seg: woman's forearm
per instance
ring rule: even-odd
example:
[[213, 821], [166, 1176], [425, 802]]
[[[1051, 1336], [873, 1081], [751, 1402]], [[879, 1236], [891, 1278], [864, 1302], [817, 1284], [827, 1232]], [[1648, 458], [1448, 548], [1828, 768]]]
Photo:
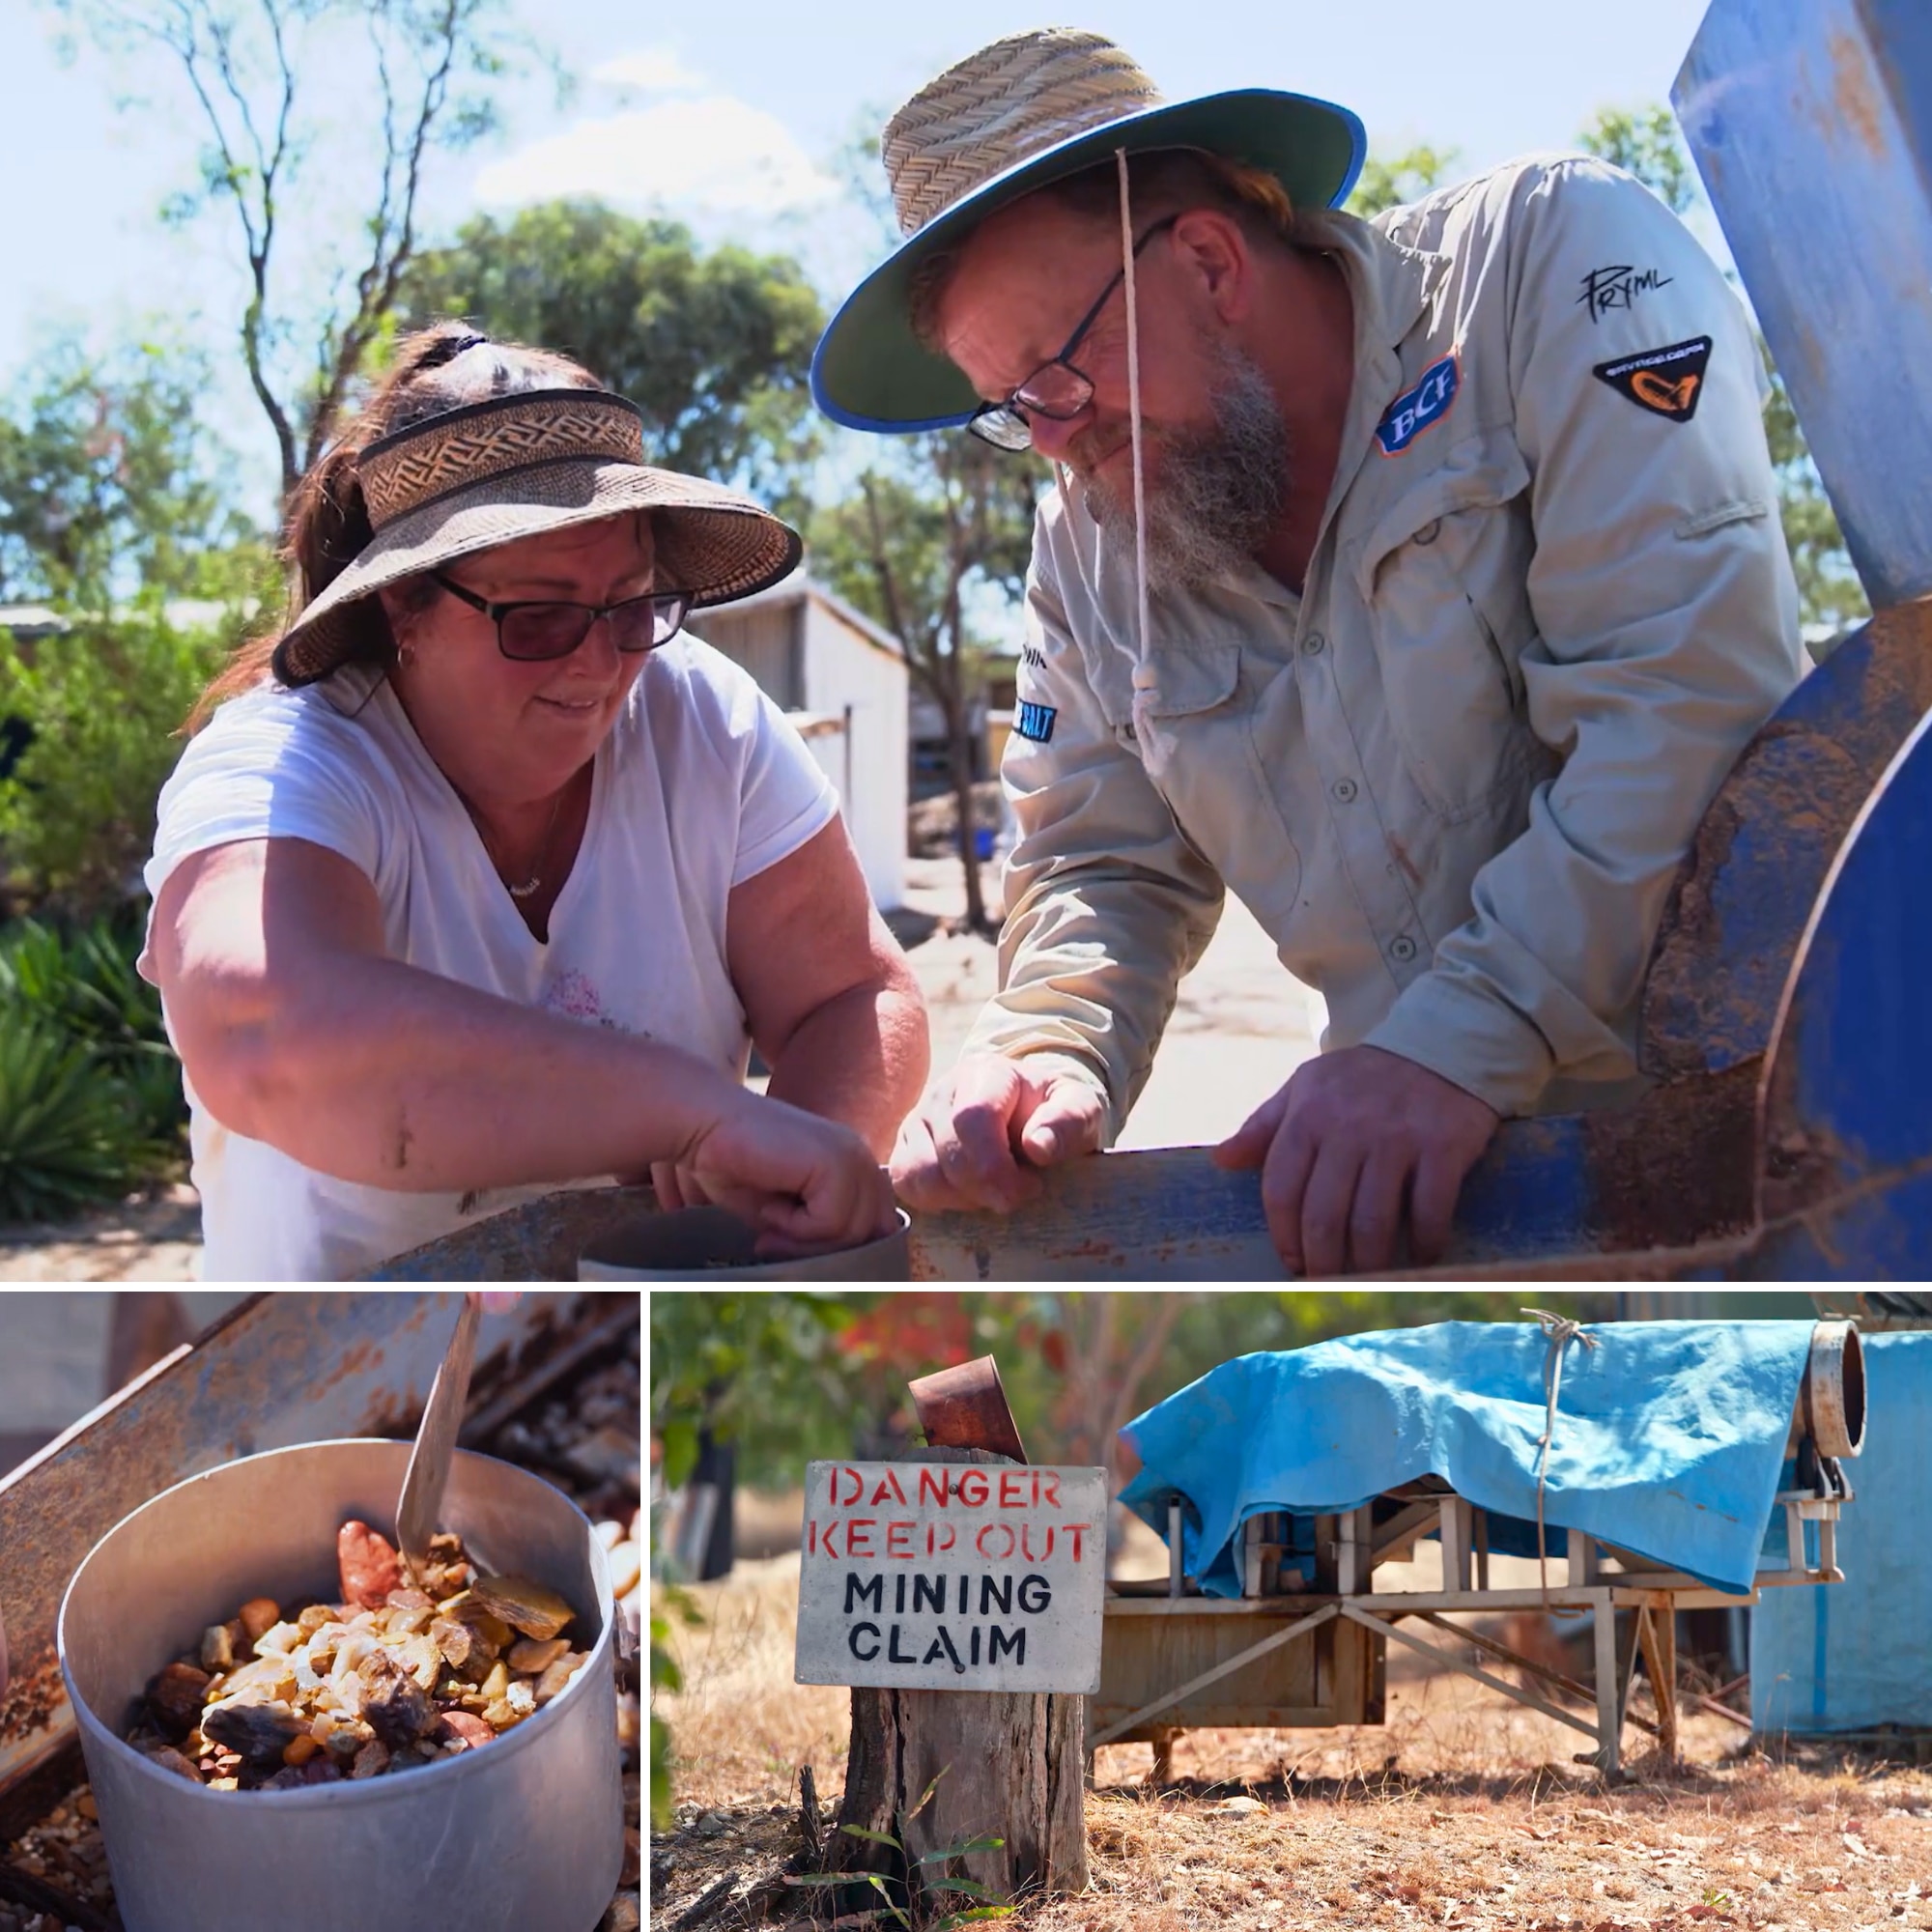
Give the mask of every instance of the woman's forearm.
[[774, 1096], [854, 1128], [882, 1162], [889, 1156], [900, 1123], [920, 1097], [930, 1065], [928, 1023], [915, 983], [894, 978], [856, 986], [820, 1006], [798, 1024], [775, 1062], [768, 1091]]
[[678, 1159], [745, 1094], [736, 1082], [677, 1049], [521, 1006], [387, 958], [341, 952], [272, 1008], [228, 1027], [207, 1055], [213, 1078], [201, 1078], [194, 1039], [181, 1041], [190, 1076], [214, 1118], [311, 1167], [346, 1180], [409, 1192], [465, 1191], [639, 1171], [657, 1159]]

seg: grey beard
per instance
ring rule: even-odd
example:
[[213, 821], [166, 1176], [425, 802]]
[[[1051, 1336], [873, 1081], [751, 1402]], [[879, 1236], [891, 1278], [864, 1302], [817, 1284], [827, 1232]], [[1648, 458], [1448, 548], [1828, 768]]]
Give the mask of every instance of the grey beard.
[[[1275, 394], [1256, 361], [1230, 346], [1219, 356], [1222, 380], [1212, 393], [1213, 427], [1195, 433], [1161, 432], [1159, 471], [1149, 478], [1147, 566], [1150, 591], [1189, 588], [1236, 574], [1252, 562], [1288, 498], [1291, 452]], [[1097, 478], [1084, 485], [1088, 506], [1101, 527], [1132, 540], [1134, 525], [1131, 497], [1122, 502]]]

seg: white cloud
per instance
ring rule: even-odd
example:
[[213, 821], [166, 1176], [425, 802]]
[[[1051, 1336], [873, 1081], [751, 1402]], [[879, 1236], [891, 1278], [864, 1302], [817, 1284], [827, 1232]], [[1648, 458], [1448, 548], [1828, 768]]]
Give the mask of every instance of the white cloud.
[[620, 55], [595, 69], [589, 77], [593, 82], [655, 93], [688, 94], [698, 91], [705, 85], [702, 76], [691, 70], [674, 50], [664, 47], [650, 47]]
[[565, 196], [594, 196], [617, 202], [696, 206], [731, 213], [772, 213], [831, 201], [839, 191], [777, 118], [734, 97], [715, 95], [668, 100], [604, 119], [583, 119], [559, 135], [538, 141], [480, 171], [474, 191], [481, 202], [515, 205]]

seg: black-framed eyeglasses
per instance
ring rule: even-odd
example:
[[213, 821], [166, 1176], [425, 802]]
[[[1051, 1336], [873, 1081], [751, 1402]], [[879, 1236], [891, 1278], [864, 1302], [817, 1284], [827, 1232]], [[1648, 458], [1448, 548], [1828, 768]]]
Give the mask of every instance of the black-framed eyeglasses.
[[[1115, 272], [1057, 355], [1041, 365], [1002, 402], [984, 404], [964, 425], [982, 440], [1007, 451], [1023, 452], [1033, 447], [1032, 416], [1064, 422], [1076, 417], [1092, 399], [1094, 384], [1070, 361], [1126, 274], [1124, 265]], [[1133, 244], [1132, 255], [1137, 258], [1148, 243], [1180, 218], [1180, 211], [1151, 224]]]
[[521, 662], [552, 661], [567, 657], [581, 645], [599, 619], [609, 619], [611, 640], [620, 652], [635, 654], [668, 643], [681, 629], [691, 609], [692, 593], [682, 590], [656, 591], [600, 607], [557, 600], [493, 603], [436, 570], [431, 579], [459, 601], [489, 616], [496, 625], [499, 649], [505, 658]]

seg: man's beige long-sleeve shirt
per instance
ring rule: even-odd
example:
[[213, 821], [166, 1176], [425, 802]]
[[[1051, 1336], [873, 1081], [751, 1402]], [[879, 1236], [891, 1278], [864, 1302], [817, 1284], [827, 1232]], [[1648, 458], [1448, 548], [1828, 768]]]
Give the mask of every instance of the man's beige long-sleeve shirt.
[[1354, 384], [1326, 517], [1298, 597], [1262, 572], [1152, 601], [1149, 658], [1168, 757], [1151, 775], [1132, 728], [1136, 598], [1131, 539], [1103, 534], [1071, 490], [1041, 508], [1027, 596], [1019, 722], [1002, 769], [1021, 835], [1008, 868], [1001, 989], [967, 1048], [1045, 1057], [1104, 1088], [1116, 1133], [1147, 1076], [1181, 976], [1210, 937], [1227, 888], [1252, 908], [1291, 972], [1327, 999], [1326, 1048], [1369, 1042], [1426, 1065], [1507, 1114], [1578, 1103], [1634, 1074], [1635, 1002], [1667, 889], [1707, 803], [1744, 745], [1801, 675], [1797, 602], [1761, 415], [1762, 369], [1744, 309], [1690, 232], [1643, 186], [1599, 160], [1549, 156], [1518, 162], [1367, 223], [1326, 213], [1306, 226], [1345, 271], [1354, 306]]

